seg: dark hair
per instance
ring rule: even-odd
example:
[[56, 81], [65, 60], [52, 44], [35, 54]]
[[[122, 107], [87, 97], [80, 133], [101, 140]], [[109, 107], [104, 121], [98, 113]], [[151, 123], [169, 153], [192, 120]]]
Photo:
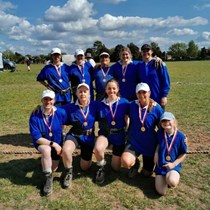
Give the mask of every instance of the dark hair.
[[[117, 83], [116, 84], [119, 90], [119, 84], [117, 80], [113, 78], [107, 81], [104, 89], [106, 89], [107, 85], [111, 82]], [[108, 96], [106, 92], [104, 92], [104, 94], [103, 98], [108, 98]], [[117, 96], [121, 97], [120, 96], [120, 94], [118, 90]]]

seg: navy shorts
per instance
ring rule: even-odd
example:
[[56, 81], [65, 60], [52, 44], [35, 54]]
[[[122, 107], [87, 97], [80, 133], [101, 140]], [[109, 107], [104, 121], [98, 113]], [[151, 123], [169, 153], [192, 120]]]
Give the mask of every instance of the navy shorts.
[[[154, 156], [150, 157], [152, 156], [148, 156], [142, 155], [143, 161], [143, 169], [148, 170], [146, 171], [152, 172], [154, 168]], [[141, 154], [136, 151], [134, 147], [133, 147], [129, 144], [127, 144], [125, 148], [124, 152], [128, 152], [132, 154], [136, 157], [139, 157]]]
[[65, 141], [69, 140], [73, 142], [74, 142], [74, 143], [77, 148], [80, 147], [81, 153], [80, 155], [83, 160], [90, 161], [92, 158], [93, 151], [93, 147], [89, 145], [84, 143], [85, 142], [80, 141], [79, 138], [75, 137], [71, 135], [67, 135], [66, 139]]

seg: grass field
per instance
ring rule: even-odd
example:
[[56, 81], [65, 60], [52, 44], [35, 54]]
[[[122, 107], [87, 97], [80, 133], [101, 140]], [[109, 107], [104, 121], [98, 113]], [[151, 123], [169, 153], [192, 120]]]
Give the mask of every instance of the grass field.
[[[30, 154], [29, 151], [35, 151], [31, 144], [28, 128], [28, 119], [31, 111], [36, 105], [40, 103], [40, 95], [44, 88], [36, 81], [36, 77], [43, 65], [31, 65], [31, 72], [27, 72], [27, 65], [18, 65], [18, 71], [13, 73], [9, 72], [0, 73], [0, 152], [0, 209], [78, 209], [164, 209], [210, 209], [210, 154], [197, 153], [188, 155], [186, 160], [183, 165], [180, 185], [175, 189], [169, 189], [167, 196], [161, 197], [155, 192], [154, 185], [154, 176], [150, 178], [145, 178], [140, 175], [131, 181], [126, 176], [127, 171], [123, 169], [118, 173], [114, 173], [110, 168], [106, 182], [103, 186], [98, 186], [92, 181], [95, 171], [95, 162], [89, 172], [85, 173], [81, 172], [78, 166], [79, 160], [77, 152], [74, 158], [74, 178], [72, 188], [65, 190], [61, 188], [59, 180], [62, 168], [62, 163], [59, 170], [55, 173], [54, 190], [53, 194], [48, 197], [44, 197], [40, 196], [40, 187], [41, 167], [39, 154]], [[210, 150], [210, 108], [209, 104], [210, 76], [210, 61], [194, 61], [192, 62], [168, 62], [167, 64], [171, 80], [171, 90], [168, 99], [168, 104], [166, 110], [174, 113], [178, 121], [179, 129], [185, 133], [188, 137], [190, 151], [205, 150]], [[108, 161], [110, 161], [110, 154], [108, 151], [107, 156]], [[14, 154], [23, 152], [27, 154]], [[12, 153], [5, 154], [7, 151]]]

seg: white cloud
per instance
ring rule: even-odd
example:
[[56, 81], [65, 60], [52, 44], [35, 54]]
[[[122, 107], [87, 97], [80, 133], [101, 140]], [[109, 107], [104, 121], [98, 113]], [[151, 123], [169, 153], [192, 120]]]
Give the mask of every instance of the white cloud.
[[15, 9], [16, 7], [16, 6], [9, 2], [7, 2], [0, 0], [0, 6], [1, 4], [0, 11], [6, 11], [11, 9]]
[[123, 31], [115, 30], [113, 31], [106, 31], [105, 30], [104, 35], [106, 38], [115, 39], [119, 39], [130, 40], [130, 39], [138, 37], [138, 33], [140, 32], [136, 31], [132, 31], [128, 32], [129, 31]]
[[201, 5], [194, 5], [194, 8], [198, 10], [210, 9], [208, 8], [210, 8], [210, 4], [205, 4]]
[[166, 34], [171, 35], [177, 36], [190, 35], [194, 35], [198, 34], [198, 32], [191, 30], [193, 29], [185, 28], [181, 29], [175, 28], [171, 30], [166, 33]]
[[202, 38], [207, 41], [210, 41], [210, 32], [203, 32], [202, 34]]
[[128, 0], [98, 0], [104, 2], [108, 3], [106, 2], [116, 4], [123, 2], [126, 2]]

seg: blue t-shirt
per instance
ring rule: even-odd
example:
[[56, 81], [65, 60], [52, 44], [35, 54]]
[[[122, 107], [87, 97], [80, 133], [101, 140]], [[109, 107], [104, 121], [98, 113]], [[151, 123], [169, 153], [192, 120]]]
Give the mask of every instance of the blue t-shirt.
[[[125, 120], [125, 116], [128, 115], [129, 102], [127, 99], [123, 98], [118, 98], [118, 100], [111, 105], [112, 111], [113, 112], [111, 113], [108, 101], [107, 99], [102, 100], [104, 101], [99, 102], [98, 115], [99, 115], [98, 119], [99, 123], [99, 135], [103, 135], [107, 136], [107, 130], [115, 128], [113, 129], [116, 129], [125, 128], [126, 124]], [[108, 137], [109, 142], [114, 145], [124, 145], [125, 143], [125, 131], [115, 134], [110, 134]], [[114, 120], [115, 121], [115, 125], [113, 125], [110, 123]], [[115, 114], [114, 118], [113, 120], [112, 113]], [[117, 111], [116, 108], [116, 106], [117, 107]]]
[[164, 62], [158, 69], [156, 69], [155, 64], [155, 60], [153, 59], [147, 64], [143, 61], [138, 63], [138, 71], [137, 69], [138, 75], [138, 80], [139, 78], [140, 82], [147, 83], [149, 86], [151, 91], [151, 95], [150, 97], [158, 103], [160, 104], [161, 98], [163, 97], [167, 97], [168, 94], [170, 89], [170, 80], [167, 68]]
[[[155, 130], [157, 125], [158, 125], [160, 118], [164, 111], [163, 110], [160, 106], [160, 105], [154, 102], [154, 106], [151, 110], [147, 112], [147, 114], [145, 118], [143, 127], [146, 128], [144, 132], [141, 131], [142, 125], [142, 123], [139, 116], [139, 108], [140, 106], [138, 100], [136, 100], [131, 102], [129, 109], [130, 123], [129, 127], [128, 136], [129, 142], [131, 145], [136, 151], [138, 153], [143, 155], [152, 157], [154, 154], [156, 148], [157, 142], [157, 134]], [[144, 114], [146, 110], [146, 108], [144, 108], [141, 115], [144, 116]]]
[[[72, 125], [72, 127], [69, 132], [69, 135], [73, 135], [74, 133], [77, 138], [77, 133], [80, 132], [91, 129], [95, 128], [94, 127], [97, 115], [98, 105], [97, 107], [97, 102], [93, 101], [89, 101], [91, 102], [83, 109], [83, 112], [81, 112], [80, 106], [77, 99], [77, 101], [74, 103], [73, 103], [62, 106], [62, 108], [66, 111], [67, 115], [67, 123], [68, 125]], [[94, 132], [90, 135], [86, 135], [82, 134], [79, 136], [79, 140], [91, 146], [94, 146], [95, 135]], [[85, 118], [82, 114], [87, 115]], [[86, 121], [86, 127], [85, 124], [84, 124]], [[89, 108], [89, 113], [88, 111]]]
[[[113, 70], [113, 74], [114, 78], [118, 80], [119, 84], [120, 94], [123, 98], [125, 98], [129, 100], [133, 100], [136, 99], [136, 92], [135, 90], [138, 83], [137, 72], [137, 66], [138, 62], [137, 61], [133, 61], [127, 65], [127, 69], [125, 70], [122, 69], [122, 63], [119, 61], [112, 65]], [[124, 75], [123, 77], [123, 73], [124, 71]]]
[[[179, 155], [187, 153], [187, 146], [185, 142], [185, 140], [186, 138], [182, 132], [178, 131], [176, 136], [174, 140], [174, 143], [169, 154], [171, 158], [171, 160], [169, 161], [166, 160], [166, 157], [168, 154], [164, 138], [164, 131], [163, 129], [159, 129], [157, 135], [159, 147], [158, 156], [158, 166], [156, 166], [155, 171], [156, 174], [163, 175], [167, 175], [165, 174], [171, 170], [168, 170], [164, 167], [162, 166], [168, 162], [174, 162], [177, 159]], [[169, 147], [171, 143], [174, 136], [175, 135], [170, 136], [166, 135], [166, 139], [168, 144]], [[175, 170], [180, 173], [181, 165], [182, 165], [181, 163], [172, 169], [173, 170]]]
[[60, 72], [60, 76], [53, 64], [49, 63], [50, 64], [45, 65], [43, 69], [40, 72], [37, 77], [37, 81], [47, 81], [50, 87], [53, 91], [55, 91], [56, 96], [55, 98], [56, 102], [64, 102], [69, 103], [71, 100], [71, 95], [70, 90], [66, 93], [64, 94], [56, 93], [56, 91], [67, 90], [65, 89], [70, 89], [69, 78], [68, 72], [69, 66], [63, 63], [62, 62], [59, 68], [58, 66], [58, 71]]
[[[32, 113], [29, 120], [29, 124], [30, 132], [33, 142], [33, 144], [36, 148], [39, 144], [36, 143], [37, 140], [42, 137], [47, 139], [50, 141], [57, 142], [55, 143], [61, 144], [63, 140], [62, 131], [62, 125], [66, 124], [66, 115], [65, 110], [62, 109], [58, 107], [54, 107], [54, 117], [51, 115], [48, 120], [48, 126], [45, 124], [43, 117], [44, 117], [41, 110], [37, 113], [33, 114]], [[49, 125], [50, 126], [51, 126], [52, 123], [51, 132], [48, 127]], [[52, 136], [49, 136], [50, 131], [52, 134]]]

